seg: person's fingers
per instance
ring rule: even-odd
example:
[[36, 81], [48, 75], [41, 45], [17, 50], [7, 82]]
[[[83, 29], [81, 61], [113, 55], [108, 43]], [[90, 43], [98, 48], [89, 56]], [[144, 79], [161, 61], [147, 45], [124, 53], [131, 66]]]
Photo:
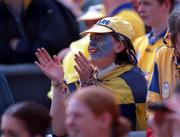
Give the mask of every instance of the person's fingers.
[[81, 60], [77, 57], [78, 58], [74, 57], [76, 58], [74, 59], [79, 68], [82, 68], [83, 70], [84, 66]]
[[83, 52], [79, 52], [79, 55], [81, 58], [85, 63], [90, 63], [88, 61], [82, 53]]
[[75, 65], [74, 67], [78, 74], [81, 75], [81, 70]]
[[52, 58], [49, 54], [45, 48], [41, 48], [41, 49], [43, 53], [49, 62], [50, 60], [51, 62]]
[[79, 53], [79, 57], [84, 64], [85, 66], [89, 66], [90, 64], [90, 63], [86, 58], [80, 51]]
[[45, 67], [46, 65], [45, 61], [43, 59], [39, 53], [40, 52], [36, 52], [35, 54], [38, 59], [38, 61], [39, 61], [41, 65]]
[[93, 71], [93, 67], [90, 62], [90, 61], [86, 59], [84, 55], [80, 52], [79, 51], [79, 55], [82, 60], [83, 64], [88, 67], [87, 68], [91, 73]]
[[[78, 64], [79, 67], [86, 69], [87, 69], [88, 65], [79, 55], [75, 54], [75, 60]], [[80, 65], [81, 66], [79, 66], [79, 65]]]
[[43, 72], [45, 72], [45, 71], [44, 67], [38, 62], [36, 61], [34, 62], [37, 67]]
[[34, 62], [37, 67], [50, 79], [52, 80], [56, 79], [52, 76], [54, 75], [50, 75], [52, 74], [44, 67], [39, 63], [36, 61]]
[[81, 57], [81, 56], [76, 54], [75, 57], [75, 61], [80, 70], [84, 71], [81, 73], [87, 74], [85, 75], [89, 75], [92, 74], [93, 70], [94, 70], [91, 64], [86, 62], [85, 64], [85, 62]]
[[59, 65], [63, 65], [60, 63], [60, 60], [55, 54], [53, 57], [55, 64]]
[[38, 48], [37, 50], [41, 58], [44, 62], [46, 65], [48, 63], [48, 59], [44, 53], [43, 49], [42, 48], [40, 49]]

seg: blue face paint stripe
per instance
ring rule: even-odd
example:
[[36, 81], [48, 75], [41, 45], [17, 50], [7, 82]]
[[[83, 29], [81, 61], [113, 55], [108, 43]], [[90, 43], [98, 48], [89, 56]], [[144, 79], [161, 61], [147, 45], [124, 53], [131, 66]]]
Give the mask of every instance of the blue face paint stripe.
[[111, 35], [109, 34], [96, 34], [92, 39], [91, 37], [90, 44], [89, 48], [95, 48], [97, 51], [93, 53], [90, 54], [91, 60], [96, 60], [107, 56], [113, 52], [113, 40]]

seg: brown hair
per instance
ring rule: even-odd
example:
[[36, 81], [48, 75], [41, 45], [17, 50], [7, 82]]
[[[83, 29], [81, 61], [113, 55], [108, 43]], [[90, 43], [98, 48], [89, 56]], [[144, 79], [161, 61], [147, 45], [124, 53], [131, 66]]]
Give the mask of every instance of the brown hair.
[[174, 9], [171, 13], [168, 20], [168, 28], [171, 35], [171, 40], [172, 42], [174, 46], [177, 38], [177, 34], [180, 33], [180, 8], [178, 7]]
[[106, 112], [110, 114], [112, 119], [111, 125], [112, 127], [112, 136], [115, 137], [120, 137], [127, 134], [130, 129], [130, 125], [129, 121], [122, 117], [119, 113], [119, 112], [115, 99], [112, 94], [111, 91], [108, 91], [105, 89], [93, 86], [88, 87], [82, 88], [73, 94], [72, 97], [77, 99], [81, 101], [87, 105], [90, 109], [96, 116], [100, 116]]
[[170, 12], [173, 10], [175, 4], [175, 0], [157, 0], [160, 5], [164, 4], [166, 1], [169, 1], [170, 5], [171, 3]]
[[51, 119], [48, 111], [45, 107], [39, 104], [31, 102], [22, 102], [20, 103], [15, 104], [10, 107], [4, 112], [2, 116], [4, 115], [11, 116], [18, 119], [23, 122], [24, 125], [27, 130], [31, 136], [39, 135], [44, 137], [47, 131], [50, 126]]
[[116, 64], [120, 65], [127, 64], [137, 65], [137, 61], [136, 54], [134, 47], [131, 40], [127, 37], [126, 36], [119, 33], [117, 33], [113, 32], [112, 35], [114, 37], [116, 41], [121, 42], [124, 44], [125, 48], [122, 52], [116, 54], [115, 63]]

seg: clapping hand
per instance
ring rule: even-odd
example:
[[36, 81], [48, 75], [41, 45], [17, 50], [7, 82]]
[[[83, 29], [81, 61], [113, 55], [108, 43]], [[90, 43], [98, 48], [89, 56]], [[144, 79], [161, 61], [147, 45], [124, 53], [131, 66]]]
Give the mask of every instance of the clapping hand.
[[77, 65], [74, 66], [75, 70], [78, 72], [80, 79], [81, 83], [85, 82], [90, 79], [92, 78], [92, 76], [94, 69], [90, 62], [90, 61], [87, 60], [84, 55], [80, 52], [78, 53], [80, 54], [75, 54], [75, 61]]
[[53, 56], [53, 59], [49, 54], [44, 48], [37, 49], [37, 52], [35, 53], [38, 59], [38, 61], [35, 61], [35, 63], [40, 69], [50, 80], [54, 81], [58, 81], [62, 82], [64, 79], [64, 71], [61, 63], [60, 62], [60, 61], [56, 55]]

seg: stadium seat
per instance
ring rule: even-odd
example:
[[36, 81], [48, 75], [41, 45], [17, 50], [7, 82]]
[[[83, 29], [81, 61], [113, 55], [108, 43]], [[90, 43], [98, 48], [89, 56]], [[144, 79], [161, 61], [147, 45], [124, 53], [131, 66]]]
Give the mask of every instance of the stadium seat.
[[50, 105], [50, 99], [47, 98], [47, 92], [49, 91], [50, 87], [50, 80], [33, 64], [18, 64], [16, 65], [0, 65], [0, 72], [4, 73], [6, 77], [11, 90], [14, 97], [15, 102], [26, 101], [35, 101], [44, 105], [48, 107], [49, 109]]

